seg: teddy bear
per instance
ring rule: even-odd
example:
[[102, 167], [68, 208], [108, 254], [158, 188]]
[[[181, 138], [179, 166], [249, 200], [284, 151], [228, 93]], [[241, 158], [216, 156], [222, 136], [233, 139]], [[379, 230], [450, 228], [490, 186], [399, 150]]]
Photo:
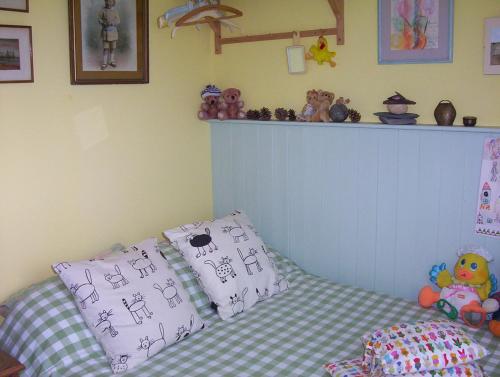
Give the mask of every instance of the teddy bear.
[[216, 119], [218, 118], [218, 114], [221, 109], [221, 103], [220, 99], [221, 93], [220, 89], [213, 85], [207, 85], [201, 92], [200, 94], [203, 101], [200, 107], [198, 114], [198, 118], [201, 120]]
[[312, 90], [308, 90], [306, 94], [306, 103], [303, 108], [301, 113], [297, 116], [298, 119], [302, 121], [306, 121], [308, 116], [312, 116], [315, 112], [315, 110], [313, 104], [315, 104], [318, 98], [318, 94], [317, 90], [313, 89]]
[[344, 97], [340, 97], [336, 100], [336, 104], [343, 105], [345, 106], [350, 103], [350, 99], [344, 99]]
[[335, 97], [335, 94], [332, 92], [320, 90], [318, 92], [318, 97], [312, 107], [316, 110], [312, 116], [308, 116], [305, 120], [312, 122], [330, 122], [329, 109], [332, 104]]
[[222, 99], [221, 108], [218, 113], [218, 117], [220, 120], [233, 119], [245, 119], [245, 112], [243, 111], [244, 103], [240, 98], [241, 94], [240, 90], [235, 88], [227, 88], [222, 93]]

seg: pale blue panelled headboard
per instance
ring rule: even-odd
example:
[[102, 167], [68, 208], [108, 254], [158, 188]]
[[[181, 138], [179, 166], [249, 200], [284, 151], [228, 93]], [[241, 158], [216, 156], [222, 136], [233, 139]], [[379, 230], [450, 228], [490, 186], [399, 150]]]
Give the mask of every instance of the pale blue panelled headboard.
[[326, 125], [299, 123], [238, 121], [213, 122], [211, 123], [214, 206], [215, 216], [225, 215], [234, 209], [246, 210], [267, 243], [291, 258], [308, 271], [335, 281], [414, 300], [421, 286], [427, 283], [427, 273], [432, 265], [442, 261], [452, 264], [456, 261], [455, 251], [464, 244], [471, 243], [483, 245], [495, 255], [494, 272], [500, 276], [500, 240], [476, 235], [474, 229], [483, 141], [487, 137], [500, 136], [500, 129], [426, 126], [392, 126], [365, 124], [351, 125]]

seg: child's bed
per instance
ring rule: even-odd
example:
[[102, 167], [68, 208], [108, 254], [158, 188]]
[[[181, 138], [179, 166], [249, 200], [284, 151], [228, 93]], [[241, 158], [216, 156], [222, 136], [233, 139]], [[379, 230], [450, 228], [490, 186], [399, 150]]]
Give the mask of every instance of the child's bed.
[[[281, 272], [288, 277], [291, 289], [256, 306], [251, 310], [225, 321], [219, 320], [185, 263], [171, 247], [162, 242], [163, 253], [176, 270], [207, 324], [207, 328], [164, 350], [138, 367], [127, 372], [126, 376], [328, 376], [321, 367], [326, 361], [361, 356], [360, 336], [368, 330], [398, 322], [442, 316], [432, 310], [423, 310], [413, 303], [333, 283], [305, 273], [289, 260], [276, 254], [276, 260]], [[0, 328], [0, 347], [21, 360], [27, 367], [25, 376], [111, 376], [111, 370], [102, 350], [85, 324], [68, 292], [58, 278], [54, 277], [31, 288], [10, 302], [12, 311]], [[484, 329], [474, 332], [474, 337], [490, 351], [491, 355], [481, 362], [489, 376], [500, 376], [500, 342]]]

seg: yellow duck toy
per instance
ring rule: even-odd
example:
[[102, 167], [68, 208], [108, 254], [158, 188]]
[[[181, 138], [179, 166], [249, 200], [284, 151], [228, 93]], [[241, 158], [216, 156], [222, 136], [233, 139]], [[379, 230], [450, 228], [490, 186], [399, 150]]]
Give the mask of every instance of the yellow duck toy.
[[318, 64], [322, 65], [325, 62], [329, 63], [331, 67], [335, 67], [336, 63], [332, 59], [336, 56], [336, 52], [328, 50], [328, 41], [324, 36], [320, 36], [316, 44], [311, 46], [308, 53], [306, 55], [306, 60], [316, 60]]
[[[444, 313], [451, 319], [461, 318], [466, 324], [472, 327], [480, 327], [484, 321], [488, 312], [494, 311], [488, 298], [490, 294], [496, 290], [496, 279], [494, 275], [489, 273], [488, 263], [494, 260], [489, 252], [482, 248], [469, 246], [458, 251], [459, 258], [454, 267], [453, 276], [446, 268], [446, 264], [434, 265], [429, 273], [430, 280], [443, 290], [439, 292], [433, 291], [432, 286], [426, 286], [421, 289], [419, 296], [419, 304], [427, 309], [436, 303], [438, 309]], [[481, 318], [475, 323], [471, 323], [471, 314]]]

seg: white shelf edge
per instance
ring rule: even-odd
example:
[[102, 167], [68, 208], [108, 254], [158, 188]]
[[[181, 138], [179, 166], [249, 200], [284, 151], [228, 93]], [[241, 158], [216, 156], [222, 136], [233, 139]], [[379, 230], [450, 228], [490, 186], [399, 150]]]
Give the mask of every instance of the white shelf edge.
[[448, 126], [441, 126], [425, 124], [409, 125], [390, 125], [379, 123], [352, 123], [348, 122], [344, 123], [301, 122], [279, 121], [231, 120], [227, 120], [223, 121], [217, 120], [206, 121], [211, 125], [232, 125], [230, 124], [261, 126], [271, 125], [276, 126], [298, 127], [345, 128], [357, 128], [384, 129], [407, 130], [428, 131], [445, 132], [459, 132], [482, 133], [491, 133], [500, 134], [500, 127], [488, 127], [484, 126], [466, 127], [460, 125]]

